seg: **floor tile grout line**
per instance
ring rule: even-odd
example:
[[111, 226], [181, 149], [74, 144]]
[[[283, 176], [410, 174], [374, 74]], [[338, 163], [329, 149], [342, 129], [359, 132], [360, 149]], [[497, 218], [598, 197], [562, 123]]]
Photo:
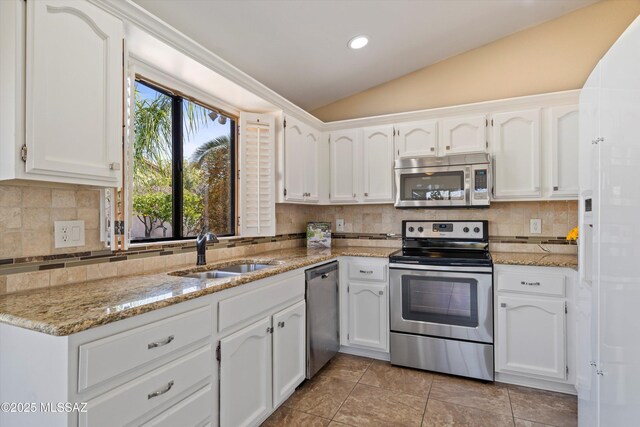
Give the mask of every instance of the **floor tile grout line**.
[[336, 411], [332, 416], [331, 421], [334, 421], [336, 415], [337, 415], [344, 404], [348, 399], [357, 385], [358, 385], [358, 382], [355, 382], [354, 385], [350, 391], [340, 405]]
[[515, 415], [513, 409], [513, 405], [512, 405], [510, 393], [509, 386], [507, 385], [506, 387], [507, 391], [507, 395], [509, 400], [509, 403], [511, 411], [512, 418], [514, 426], [515, 426]]
[[[434, 400], [445, 404], [461, 406], [466, 408], [478, 410], [485, 412], [486, 412], [499, 415], [509, 416], [509, 414], [489, 410], [480, 408], [473, 406], [469, 406], [464, 404], [458, 403], [449, 402], [444, 400], [439, 399], [430, 397], [429, 399], [433, 399]], [[510, 415], [513, 417], [513, 414]]]

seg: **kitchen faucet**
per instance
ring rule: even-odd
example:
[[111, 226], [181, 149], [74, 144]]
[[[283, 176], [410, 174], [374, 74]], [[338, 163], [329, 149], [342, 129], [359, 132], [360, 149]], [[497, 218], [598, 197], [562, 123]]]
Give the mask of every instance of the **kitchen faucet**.
[[197, 259], [196, 265], [201, 266], [206, 264], [206, 251], [207, 243], [210, 242], [216, 243], [219, 242], [217, 236], [213, 233], [206, 231], [206, 228], [203, 228], [196, 238]]

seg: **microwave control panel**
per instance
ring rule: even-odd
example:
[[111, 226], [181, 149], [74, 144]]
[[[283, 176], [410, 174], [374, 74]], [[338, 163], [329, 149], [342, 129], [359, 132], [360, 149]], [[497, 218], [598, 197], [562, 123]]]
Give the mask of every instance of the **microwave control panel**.
[[[490, 179], [489, 168], [485, 165], [478, 165], [473, 167], [472, 172], [473, 181], [472, 188], [472, 200], [473, 198], [472, 204], [483, 204], [488, 204], [489, 197]], [[478, 201], [483, 201], [480, 203]]]

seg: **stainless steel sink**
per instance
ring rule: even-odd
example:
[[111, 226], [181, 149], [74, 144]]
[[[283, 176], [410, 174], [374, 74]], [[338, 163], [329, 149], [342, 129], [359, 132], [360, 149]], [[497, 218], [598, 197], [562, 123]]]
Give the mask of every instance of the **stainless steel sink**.
[[187, 277], [203, 279], [209, 279], [233, 277], [247, 273], [257, 271], [266, 268], [273, 267], [273, 265], [256, 263], [246, 263], [242, 264], [238, 264], [221, 267], [211, 270], [199, 272], [194, 272], [183, 276]]
[[220, 267], [216, 269], [217, 271], [235, 273], [242, 274], [246, 273], [260, 270], [266, 268], [273, 267], [273, 265], [256, 263], [248, 263], [244, 264], [231, 265], [224, 267]]

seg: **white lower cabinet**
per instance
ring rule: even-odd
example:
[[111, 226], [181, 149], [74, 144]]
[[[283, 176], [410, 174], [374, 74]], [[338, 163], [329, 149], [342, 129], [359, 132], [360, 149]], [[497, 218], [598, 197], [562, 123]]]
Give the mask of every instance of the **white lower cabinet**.
[[344, 257], [339, 259], [340, 265], [340, 328], [341, 346], [374, 351], [378, 353], [389, 353], [389, 333], [388, 260], [384, 259], [357, 257]]
[[349, 345], [364, 347], [372, 349], [387, 351], [388, 343], [387, 338], [388, 332], [387, 328], [388, 306], [387, 285], [384, 283], [369, 283], [349, 282], [348, 286], [349, 304], [349, 326], [348, 341]]
[[267, 317], [221, 340], [220, 348], [220, 426], [250, 426], [266, 416], [272, 410], [272, 342], [271, 329], [272, 321], [271, 317]]
[[576, 271], [564, 268], [527, 266], [496, 265], [494, 270], [495, 288], [495, 311], [496, 325], [495, 332], [496, 380], [513, 383], [575, 393], [575, 330], [573, 308], [573, 303]]
[[516, 297], [498, 296], [498, 333], [500, 345], [497, 357], [497, 370], [531, 374], [560, 379], [566, 379], [566, 323], [565, 302], [561, 300], [545, 300], [528, 297]]
[[280, 312], [273, 316], [274, 331], [273, 336], [273, 406], [277, 407], [287, 398], [293, 389], [304, 380], [306, 372], [306, 307], [305, 301], [300, 302]]

